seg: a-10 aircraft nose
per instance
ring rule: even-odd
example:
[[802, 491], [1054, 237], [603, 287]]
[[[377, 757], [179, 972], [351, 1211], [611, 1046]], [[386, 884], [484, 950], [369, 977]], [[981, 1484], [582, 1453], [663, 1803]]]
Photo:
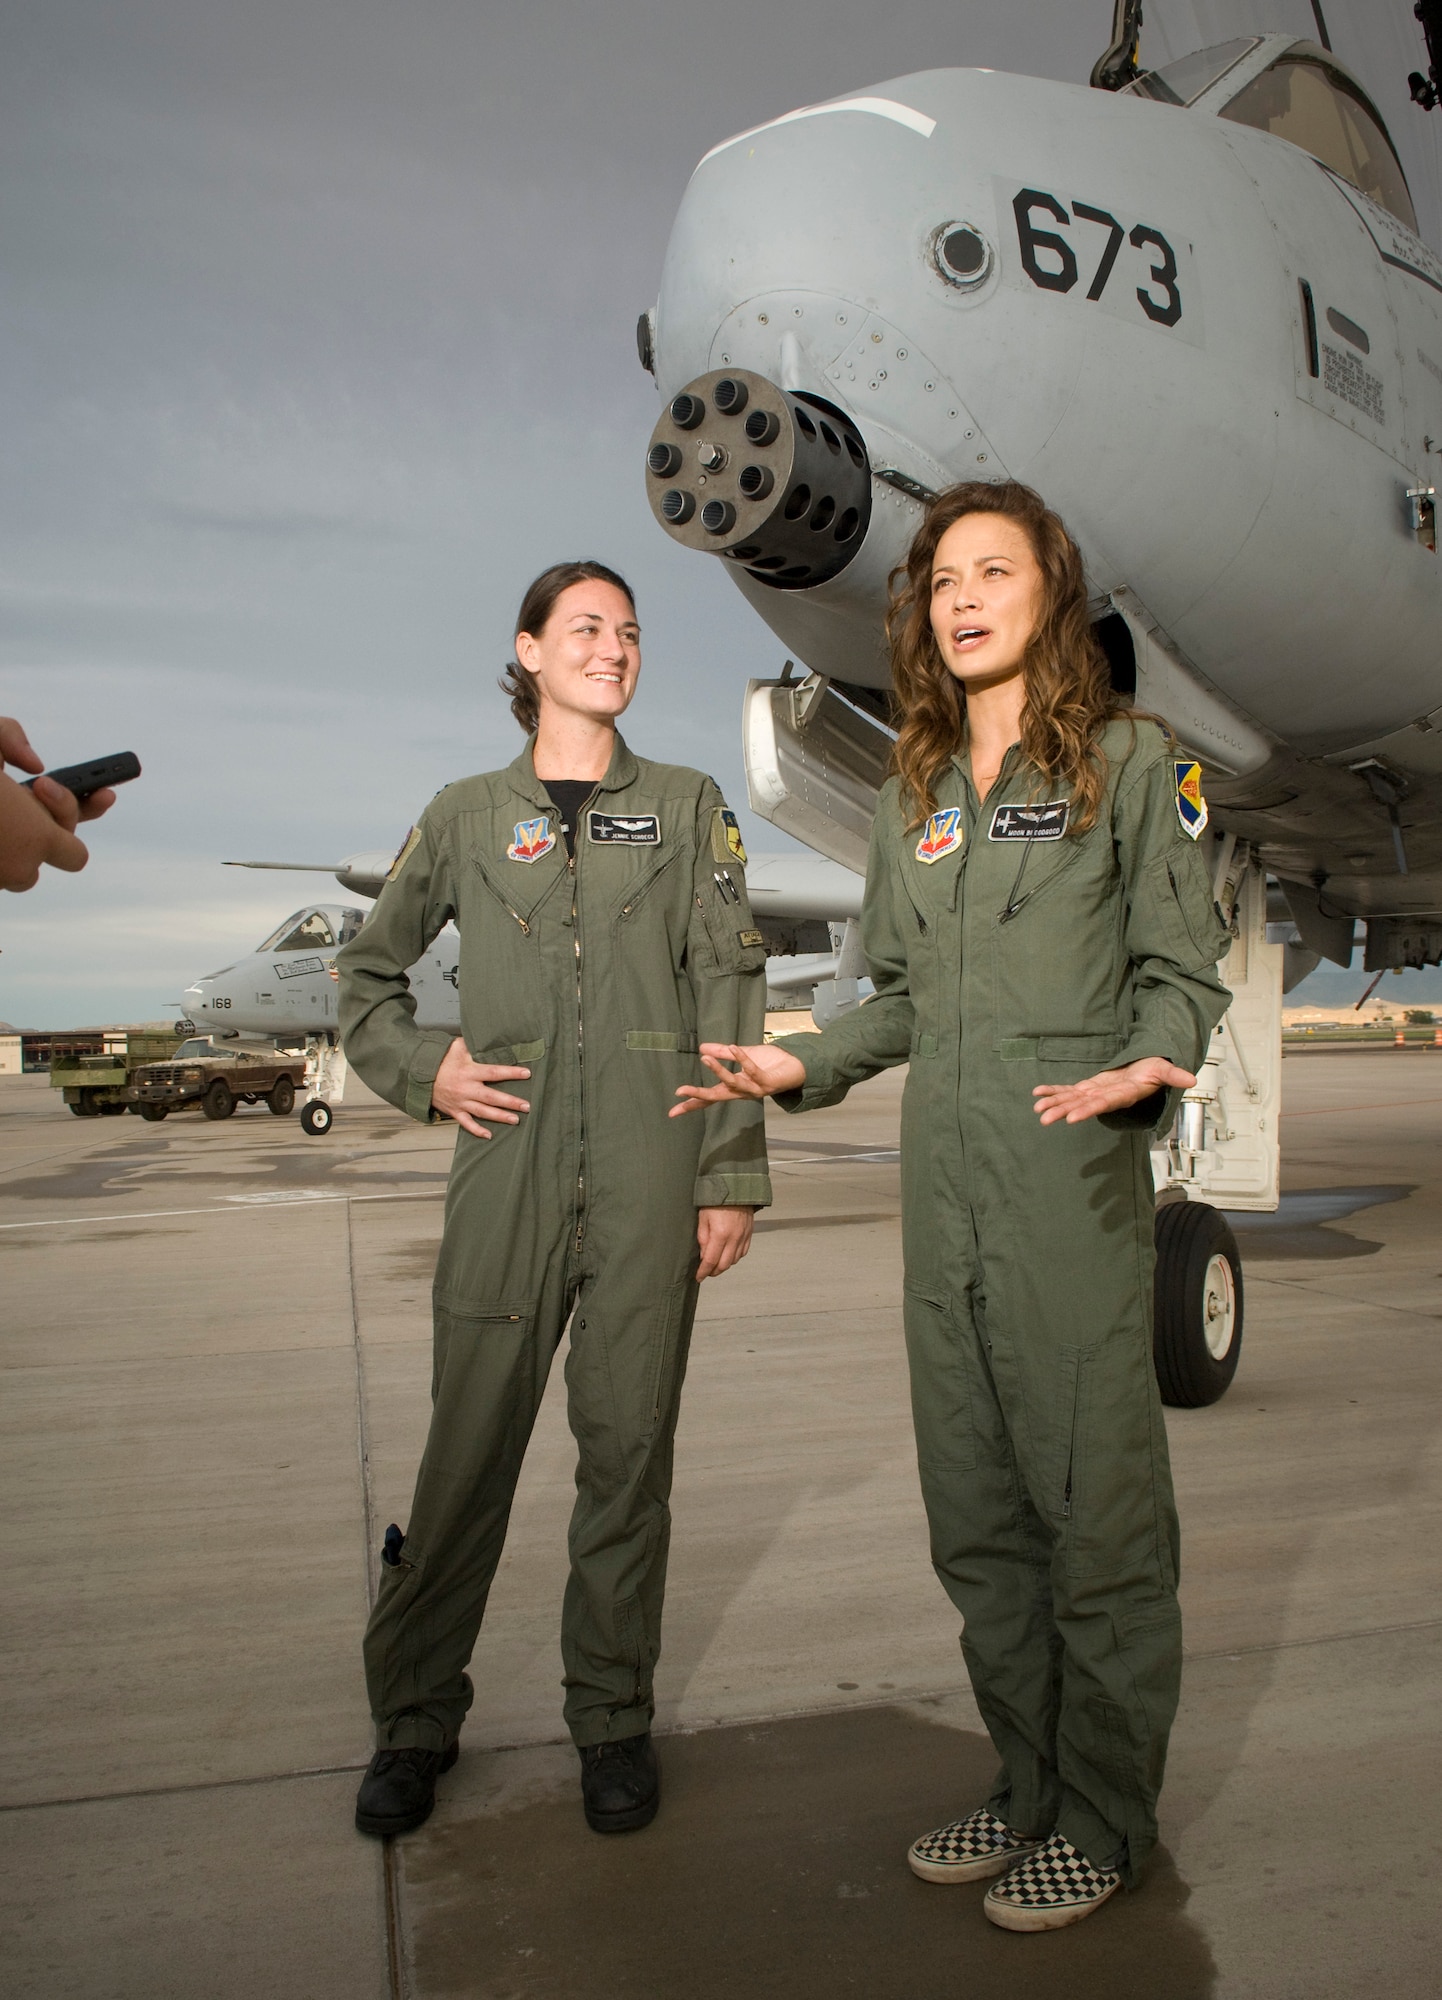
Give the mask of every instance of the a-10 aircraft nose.
[[763, 375], [737, 367], [700, 375], [671, 400], [654, 429], [646, 459], [648, 497], [658, 522], [675, 540], [690, 548], [720, 554], [770, 584], [793, 588], [813, 587], [842, 571], [862, 547], [871, 509], [870, 467], [862, 437], [851, 417], [822, 399], [782, 389]]

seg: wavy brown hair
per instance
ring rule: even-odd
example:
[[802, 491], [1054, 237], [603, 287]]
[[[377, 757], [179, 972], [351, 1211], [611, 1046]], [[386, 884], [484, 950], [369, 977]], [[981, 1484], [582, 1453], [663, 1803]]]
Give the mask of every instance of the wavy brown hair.
[[886, 625], [900, 725], [893, 760], [910, 825], [918, 823], [936, 809], [935, 782], [966, 739], [965, 691], [942, 660], [931, 625], [932, 571], [938, 544], [947, 530], [966, 515], [1002, 515], [1025, 532], [1042, 573], [1041, 613], [1021, 665], [1025, 694], [1021, 723], [1022, 753], [1050, 785], [1066, 785], [1071, 797], [1068, 833], [1083, 833], [1095, 823], [1108, 779], [1099, 739], [1108, 721], [1131, 712], [1110, 685], [1108, 664], [1091, 627], [1080, 553], [1063, 523], [1033, 489], [1011, 481], [994, 484], [966, 481], [936, 495], [902, 565], [892, 572]]

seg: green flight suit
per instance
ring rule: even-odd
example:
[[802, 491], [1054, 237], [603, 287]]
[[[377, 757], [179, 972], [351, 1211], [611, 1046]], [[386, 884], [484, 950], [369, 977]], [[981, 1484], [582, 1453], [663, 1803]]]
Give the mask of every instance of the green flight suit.
[[1155, 1055], [1194, 1071], [1229, 1000], [1215, 967], [1229, 943], [1214, 906], [1206, 861], [1180, 822], [1172, 752], [1156, 724], [1119, 722], [1107, 728], [1108, 789], [1095, 827], [1068, 837], [1060, 806], [1029, 820], [1015, 809], [1052, 796], [1014, 747], [982, 806], [963, 757], [937, 783], [939, 818], [907, 827], [894, 778], [883, 788], [872, 839], [861, 930], [876, 997], [817, 1034], [781, 1038], [806, 1066], [806, 1087], [778, 1100], [791, 1111], [831, 1104], [879, 1069], [909, 1062], [902, 1117], [904, 1312], [919, 1466], [935, 1568], [964, 1621], [962, 1647], [979, 1708], [1003, 1762], [990, 1809], [1026, 1835], [1059, 1830], [1097, 1866], [1119, 1865], [1129, 1882], [1157, 1838], [1155, 1808], [1179, 1686], [1178, 1536], [1165, 1435], [1150, 1353], [1154, 1197], [1149, 1158], [1150, 1129], [1175, 1106], [1170, 1093], [1103, 1121], [1041, 1127], [1031, 1091]]
[[569, 1320], [568, 1411], [579, 1450], [562, 1631], [566, 1720], [579, 1746], [632, 1736], [650, 1727], [669, 1534], [673, 1438], [696, 1298], [697, 1206], [770, 1202], [761, 1106], [726, 1106], [681, 1120], [667, 1119], [679, 1083], [703, 1080], [697, 1040], [758, 1041], [765, 1021], [764, 947], [753, 923], [734, 825], [712, 780], [695, 771], [638, 760], [618, 738], [608, 773], [576, 820], [573, 866], [529, 746], [507, 770], [453, 783], [429, 805], [361, 932], [338, 956], [341, 1032], [348, 1059], [373, 1089], [420, 1121], [432, 1121], [431, 1086], [452, 1035], [418, 1028], [405, 973], [452, 918], [460, 934], [459, 993], [463, 1040], [475, 1061], [528, 1065], [531, 1079], [499, 1086], [532, 1104], [516, 1126], [488, 1120], [490, 1141], [458, 1129], [434, 1289], [433, 1415], [399, 1563], [385, 1563], [364, 1647], [379, 1745], [441, 1748], [455, 1737], [473, 1696], [466, 1670], [501, 1552], [514, 1488], [555, 1349]]

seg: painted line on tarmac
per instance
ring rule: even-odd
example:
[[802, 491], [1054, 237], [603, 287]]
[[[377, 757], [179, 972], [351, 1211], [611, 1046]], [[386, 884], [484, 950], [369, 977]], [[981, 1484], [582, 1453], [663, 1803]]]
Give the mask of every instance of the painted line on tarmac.
[[1442, 1098], [1413, 1098], [1405, 1100], [1395, 1100], [1368, 1104], [1319, 1107], [1289, 1112], [1284, 1109], [1281, 1116], [1291, 1118], [1331, 1115], [1395, 1108], [1409, 1108], [1442, 1103]]
[[239, 1214], [261, 1208], [281, 1208], [309, 1206], [317, 1202], [372, 1202], [443, 1197], [444, 1187], [384, 1194], [351, 1194], [317, 1195], [309, 1191], [295, 1196], [283, 1194], [226, 1197], [226, 1204], [171, 1211], [125, 1212], [103, 1217], [64, 1217], [33, 1221], [0, 1224], [0, 1230], [7, 1231], [48, 1227], [119, 1223], [141, 1220], [201, 1215]]

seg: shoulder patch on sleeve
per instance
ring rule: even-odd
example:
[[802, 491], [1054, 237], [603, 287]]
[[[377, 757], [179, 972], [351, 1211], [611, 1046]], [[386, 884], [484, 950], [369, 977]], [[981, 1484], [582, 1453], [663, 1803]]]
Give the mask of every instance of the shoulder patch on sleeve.
[[1208, 810], [1201, 786], [1201, 763], [1194, 760], [1175, 760], [1173, 764], [1177, 816], [1182, 829], [1192, 840], [1198, 839], [1208, 824]]
[[387, 881], [395, 881], [421, 839], [421, 828], [416, 824], [410, 830], [397, 853], [387, 874]]
[[712, 856], [717, 863], [732, 861], [744, 867], [747, 858], [736, 815], [728, 808], [718, 807], [712, 813]]

